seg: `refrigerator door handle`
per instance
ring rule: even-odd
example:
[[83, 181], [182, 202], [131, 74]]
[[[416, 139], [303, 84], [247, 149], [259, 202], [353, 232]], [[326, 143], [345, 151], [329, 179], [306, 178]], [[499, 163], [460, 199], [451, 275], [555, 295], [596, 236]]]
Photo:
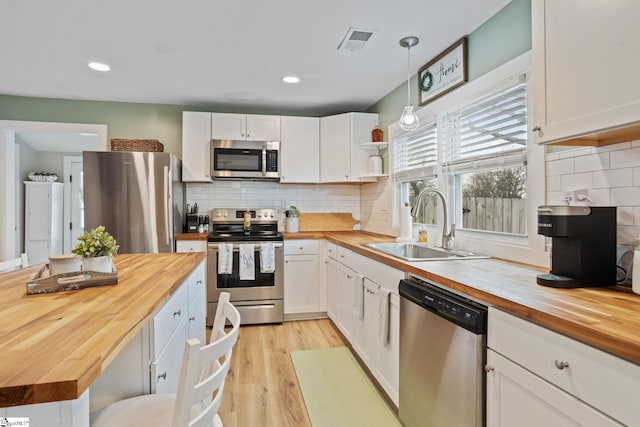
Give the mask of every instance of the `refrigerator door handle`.
[[171, 230], [173, 229], [173, 225], [171, 224], [172, 218], [172, 206], [171, 197], [169, 193], [171, 175], [170, 175], [168, 166], [164, 166], [164, 203], [166, 212], [165, 213], [165, 231], [166, 243], [168, 246], [172, 246], [170, 241], [171, 237]]

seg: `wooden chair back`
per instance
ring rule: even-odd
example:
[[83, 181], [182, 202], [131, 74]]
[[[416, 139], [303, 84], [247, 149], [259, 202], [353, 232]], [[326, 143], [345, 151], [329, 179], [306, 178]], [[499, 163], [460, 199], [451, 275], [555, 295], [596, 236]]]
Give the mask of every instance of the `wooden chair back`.
[[0, 272], [11, 270], [18, 268], [23, 268], [29, 265], [28, 261], [28, 257], [26, 253], [22, 253], [20, 258], [5, 261], [0, 263]]
[[[224, 386], [224, 381], [229, 370], [233, 347], [237, 341], [240, 324], [240, 315], [238, 311], [229, 301], [229, 293], [221, 293], [219, 300], [215, 320], [219, 322], [217, 331], [215, 323], [210, 343], [204, 346], [196, 339], [188, 340], [185, 349], [173, 421], [173, 426], [205, 427], [214, 425], [214, 420], [221, 404]], [[232, 326], [225, 331], [224, 325], [228, 323]]]

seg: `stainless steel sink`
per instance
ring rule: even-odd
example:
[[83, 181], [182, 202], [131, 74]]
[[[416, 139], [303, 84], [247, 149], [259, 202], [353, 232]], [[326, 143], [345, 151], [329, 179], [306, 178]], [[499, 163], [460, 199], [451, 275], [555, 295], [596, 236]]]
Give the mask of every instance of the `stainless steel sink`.
[[450, 260], [473, 259], [490, 258], [490, 257], [453, 249], [447, 249], [412, 243], [371, 243], [363, 245], [369, 248], [407, 261], [421, 261]]

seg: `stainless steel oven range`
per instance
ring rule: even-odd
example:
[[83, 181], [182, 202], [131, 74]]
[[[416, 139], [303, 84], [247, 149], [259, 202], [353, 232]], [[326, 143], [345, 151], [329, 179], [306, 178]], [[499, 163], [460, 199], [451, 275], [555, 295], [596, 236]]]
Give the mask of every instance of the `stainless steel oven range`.
[[[211, 211], [211, 230], [208, 236], [207, 277], [207, 324], [212, 325], [220, 292], [230, 292], [231, 301], [239, 310], [243, 324], [279, 323], [283, 322], [284, 274], [283, 235], [277, 229], [276, 209], [216, 208]], [[241, 279], [240, 250], [241, 245], [253, 245], [253, 266], [255, 279], [251, 280]], [[260, 254], [263, 244], [273, 245], [274, 272], [261, 273], [261, 259]], [[220, 247], [223, 243], [232, 245], [231, 258], [231, 268], [228, 274], [219, 274]], [[245, 214], [250, 214], [250, 230], [245, 230]]]

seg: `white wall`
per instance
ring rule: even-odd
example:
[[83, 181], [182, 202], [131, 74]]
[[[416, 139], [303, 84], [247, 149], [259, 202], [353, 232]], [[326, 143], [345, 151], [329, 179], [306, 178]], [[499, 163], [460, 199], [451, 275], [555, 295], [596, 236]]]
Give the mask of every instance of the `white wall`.
[[565, 191], [587, 189], [589, 199], [587, 203], [594, 206], [617, 206], [617, 244], [634, 245], [639, 244], [640, 228], [640, 140], [600, 147], [590, 147], [573, 149], [546, 155], [546, 171], [547, 191], [546, 198], [548, 204], [562, 204]]

